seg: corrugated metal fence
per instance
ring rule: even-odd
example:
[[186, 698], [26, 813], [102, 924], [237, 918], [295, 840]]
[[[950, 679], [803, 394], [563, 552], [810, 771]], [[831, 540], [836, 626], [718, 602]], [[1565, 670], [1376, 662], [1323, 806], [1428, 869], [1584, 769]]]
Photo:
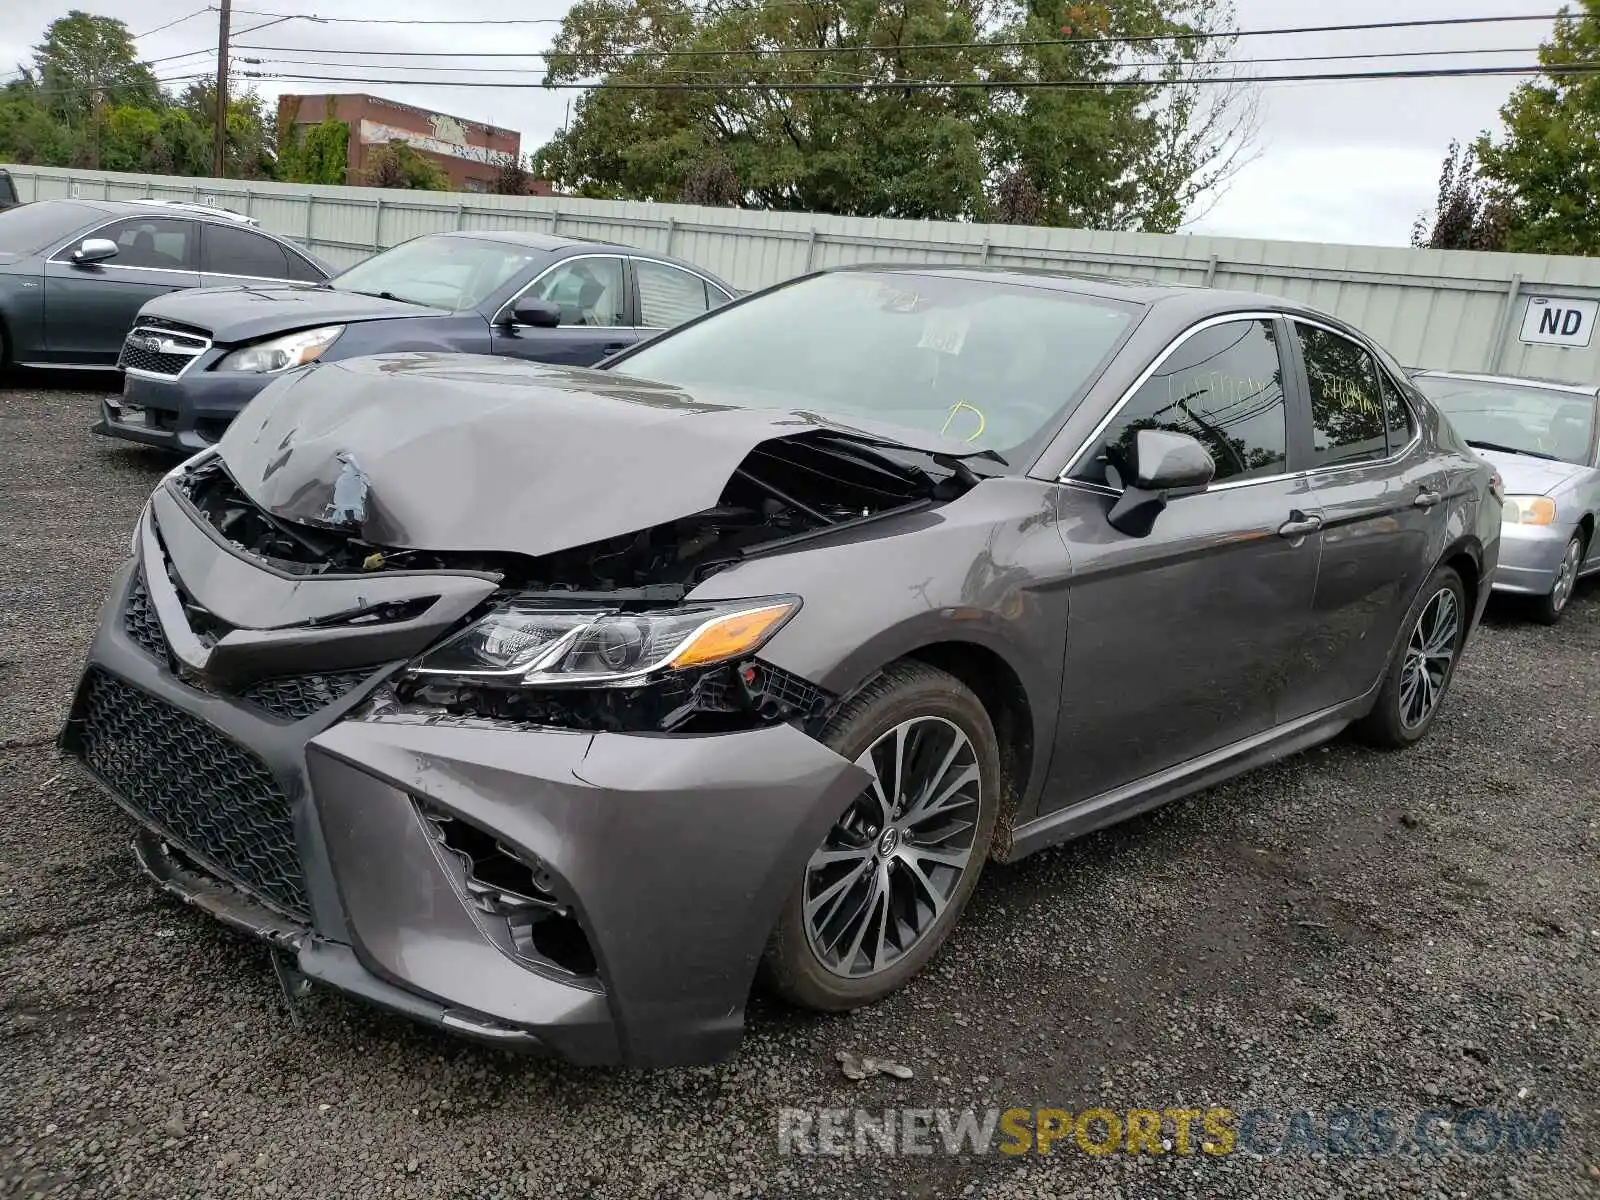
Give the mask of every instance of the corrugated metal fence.
[[1520, 374], [1600, 384], [1600, 340], [1592, 336], [1600, 305], [1600, 259], [1493, 254], [864, 218], [560, 198], [513, 197], [177, 178], [9, 165], [22, 199], [155, 197], [212, 203], [246, 212], [275, 232], [294, 239], [340, 266], [422, 233], [464, 229], [525, 229], [617, 242], [689, 260], [743, 288], [757, 288], [818, 267], [864, 261], [959, 263], [1030, 266], [1254, 290], [1291, 297], [1343, 317], [1380, 339], [1401, 361], [1420, 366]]

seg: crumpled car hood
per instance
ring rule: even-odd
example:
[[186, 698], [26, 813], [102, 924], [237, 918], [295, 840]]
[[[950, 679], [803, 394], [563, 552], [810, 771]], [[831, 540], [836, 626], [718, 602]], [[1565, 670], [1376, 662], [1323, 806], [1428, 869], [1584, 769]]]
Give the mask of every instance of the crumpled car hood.
[[232, 423], [217, 448], [235, 482], [253, 502], [282, 519], [325, 526], [358, 498], [360, 537], [390, 548], [541, 555], [636, 531], [711, 508], [749, 451], [768, 440], [832, 431], [859, 441], [971, 458], [979, 453], [965, 443], [908, 429], [844, 424], [816, 414], [733, 407], [704, 402], [682, 390], [613, 373], [476, 356], [410, 353], [323, 363], [292, 373], [261, 392]]

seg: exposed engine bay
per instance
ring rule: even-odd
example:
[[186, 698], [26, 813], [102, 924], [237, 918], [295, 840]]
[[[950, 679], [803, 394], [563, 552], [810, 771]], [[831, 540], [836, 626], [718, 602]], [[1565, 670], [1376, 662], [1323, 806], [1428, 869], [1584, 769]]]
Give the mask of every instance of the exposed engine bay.
[[[173, 486], [217, 533], [238, 550], [285, 574], [324, 576], [400, 571], [470, 571], [494, 576], [500, 584], [488, 607], [510, 600], [601, 604], [631, 612], [676, 606], [705, 579], [753, 555], [774, 553], [841, 531], [934, 506], [960, 496], [981, 480], [967, 463], [921, 451], [861, 442], [829, 431], [764, 441], [752, 449], [728, 479], [715, 506], [634, 532], [539, 556], [510, 553], [459, 553], [380, 545], [348, 531], [288, 520], [260, 508], [237, 484], [218, 455], [175, 477]], [[467, 717], [548, 727], [622, 731], [715, 732], [786, 720], [819, 729], [835, 699], [813, 685], [756, 658], [674, 671], [636, 685], [587, 689], [530, 688], [499, 681], [467, 682], [401, 675], [389, 695], [374, 698], [378, 708], [399, 704], [436, 718]], [[383, 496], [344, 486], [356, 465], [345, 461], [337, 507], [359, 527], [364, 504], [381, 505]]]

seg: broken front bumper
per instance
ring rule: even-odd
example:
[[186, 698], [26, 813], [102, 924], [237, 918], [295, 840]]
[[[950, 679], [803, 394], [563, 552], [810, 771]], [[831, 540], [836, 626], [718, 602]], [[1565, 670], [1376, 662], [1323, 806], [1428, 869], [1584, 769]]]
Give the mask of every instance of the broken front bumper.
[[[105, 608], [61, 742], [140, 824], [139, 857], [162, 885], [227, 922], [294, 952], [303, 975], [381, 1006], [482, 1040], [541, 1047], [579, 1062], [660, 1065], [714, 1061], [737, 1047], [747, 993], [764, 943], [810, 852], [865, 782], [865, 773], [789, 725], [694, 737], [589, 733], [423, 716], [368, 703], [401, 662], [357, 663], [348, 648], [332, 672], [264, 675], [308, 660], [307, 611], [348, 605], [330, 580], [279, 579], [238, 558], [160, 498], [143, 519], [140, 556], [121, 571]], [[526, 869], [538, 885], [521, 891], [569, 922], [566, 954], [520, 938], [498, 902], [490, 859], [498, 854]], [[160, 577], [139, 564], [171, 565], [197, 605], [230, 628], [206, 653], [211, 670], [193, 668], [194, 634]], [[241, 568], [255, 572], [253, 594], [220, 602], [214, 584]], [[464, 849], [445, 829], [470, 830], [475, 840]], [[264, 625], [274, 607], [299, 625]]]

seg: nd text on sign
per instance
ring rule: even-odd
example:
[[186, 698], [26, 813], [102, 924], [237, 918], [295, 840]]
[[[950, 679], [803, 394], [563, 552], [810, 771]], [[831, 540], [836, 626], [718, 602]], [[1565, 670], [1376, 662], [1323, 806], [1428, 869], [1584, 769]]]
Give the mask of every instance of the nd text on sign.
[[1591, 342], [1597, 317], [1600, 313], [1600, 301], [1541, 297], [1535, 296], [1529, 299], [1521, 329], [1520, 340], [1525, 343], [1587, 348]]

